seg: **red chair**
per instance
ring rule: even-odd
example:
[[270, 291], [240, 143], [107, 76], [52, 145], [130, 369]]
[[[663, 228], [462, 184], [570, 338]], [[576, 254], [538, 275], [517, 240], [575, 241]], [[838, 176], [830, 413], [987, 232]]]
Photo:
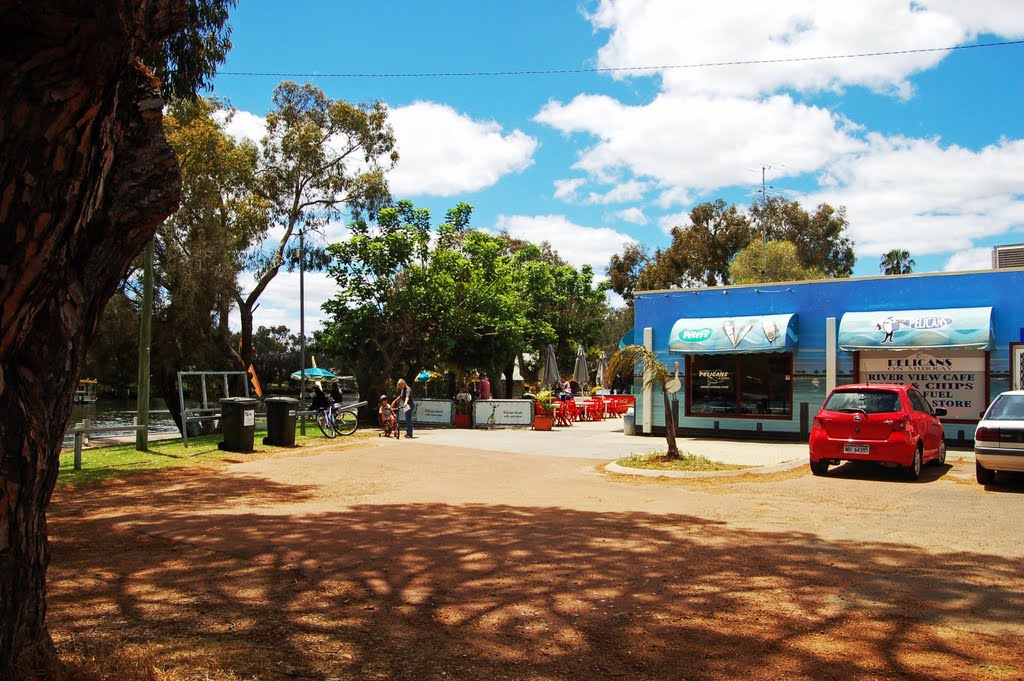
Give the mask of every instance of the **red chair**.
[[560, 402], [555, 412], [555, 425], [562, 426], [568, 426], [572, 425], [572, 422], [567, 404], [567, 402]]

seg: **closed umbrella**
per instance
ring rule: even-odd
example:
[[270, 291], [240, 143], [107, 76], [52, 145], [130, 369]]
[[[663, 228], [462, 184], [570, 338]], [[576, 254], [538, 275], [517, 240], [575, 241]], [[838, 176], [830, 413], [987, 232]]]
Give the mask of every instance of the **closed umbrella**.
[[605, 351], [602, 351], [598, 361], [595, 381], [597, 385], [602, 386], [605, 384], [606, 374], [607, 373], [609, 360]]
[[589, 384], [589, 371], [583, 347], [581, 344], [578, 348], [573, 375], [574, 380], [581, 386]]
[[543, 382], [549, 386], [553, 386], [558, 383], [561, 377], [557, 365], [557, 361], [554, 349], [552, 345], [548, 343], [545, 353], [545, 358], [544, 369], [542, 378]]

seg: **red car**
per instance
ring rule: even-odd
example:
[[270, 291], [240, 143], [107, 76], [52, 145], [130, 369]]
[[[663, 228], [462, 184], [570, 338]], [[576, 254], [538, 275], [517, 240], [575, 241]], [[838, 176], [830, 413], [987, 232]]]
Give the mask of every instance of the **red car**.
[[809, 441], [810, 465], [814, 475], [825, 475], [830, 465], [845, 461], [867, 461], [894, 464], [904, 468], [908, 479], [917, 481], [923, 464], [932, 461], [939, 465], [945, 463], [946, 449], [943, 426], [938, 418], [947, 414], [944, 408], [932, 408], [921, 392], [911, 386], [882, 384], [853, 384], [838, 387], [833, 390], [814, 419]]

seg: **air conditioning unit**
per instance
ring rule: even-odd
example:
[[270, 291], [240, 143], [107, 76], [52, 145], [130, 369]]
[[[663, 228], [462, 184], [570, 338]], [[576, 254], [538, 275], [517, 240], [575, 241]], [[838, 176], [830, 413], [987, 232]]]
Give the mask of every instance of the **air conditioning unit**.
[[993, 269], [1000, 269], [1024, 267], [1024, 244], [1015, 244], [1011, 245], [1001, 245], [993, 248], [992, 261]]

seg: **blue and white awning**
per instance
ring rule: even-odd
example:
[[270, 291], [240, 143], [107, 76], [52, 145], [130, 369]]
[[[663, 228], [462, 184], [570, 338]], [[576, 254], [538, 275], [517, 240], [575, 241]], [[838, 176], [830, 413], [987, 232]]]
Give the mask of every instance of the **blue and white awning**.
[[844, 314], [839, 324], [838, 343], [840, 350], [901, 350], [935, 348], [992, 349], [991, 319], [992, 307], [974, 307], [970, 308], [950, 308], [923, 310], [877, 311], [869, 312], [849, 312]]
[[797, 341], [796, 314], [777, 314], [773, 315], [722, 317], [714, 318], [683, 318], [676, 321], [671, 330], [668, 348], [670, 352], [693, 354], [717, 354], [759, 352], [778, 352], [791, 351]]

